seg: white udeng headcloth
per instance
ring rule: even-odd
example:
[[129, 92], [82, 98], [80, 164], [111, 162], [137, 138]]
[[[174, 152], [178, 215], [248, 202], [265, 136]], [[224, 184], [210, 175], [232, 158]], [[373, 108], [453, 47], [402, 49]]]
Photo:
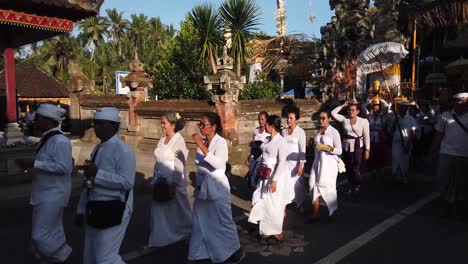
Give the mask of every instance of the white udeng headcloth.
[[104, 120], [111, 121], [115, 122], [120, 123], [119, 111], [116, 108], [112, 107], [101, 107], [103, 108], [98, 108], [94, 114], [94, 119], [97, 120]]
[[59, 107], [52, 104], [44, 103], [45, 104], [41, 104], [36, 112], [36, 113], [54, 120], [58, 122], [60, 122], [65, 119], [64, 114], [65, 116], [66, 110], [64, 109]]

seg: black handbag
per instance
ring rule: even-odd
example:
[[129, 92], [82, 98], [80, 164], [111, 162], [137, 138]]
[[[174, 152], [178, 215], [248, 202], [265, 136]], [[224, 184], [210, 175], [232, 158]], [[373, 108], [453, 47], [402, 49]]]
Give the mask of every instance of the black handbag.
[[86, 207], [86, 224], [92, 227], [99, 229], [103, 229], [119, 225], [122, 223], [123, 216], [125, 211], [128, 198], [130, 191], [126, 191], [125, 201], [117, 200], [102, 201], [94, 200], [88, 200]]
[[165, 178], [159, 178], [153, 186], [153, 200], [157, 202], [167, 202], [175, 198], [176, 189], [176, 185], [168, 183]]

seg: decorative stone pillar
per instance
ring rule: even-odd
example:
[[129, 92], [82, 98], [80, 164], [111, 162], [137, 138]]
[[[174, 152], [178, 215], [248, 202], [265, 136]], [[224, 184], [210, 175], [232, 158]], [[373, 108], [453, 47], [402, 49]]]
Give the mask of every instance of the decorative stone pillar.
[[227, 47], [225, 46], [223, 50], [223, 54], [217, 61], [217, 73], [209, 76], [204, 76], [204, 81], [207, 90], [213, 92], [213, 96], [212, 100], [214, 100], [217, 111], [220, 116], [223, 128], [223, 136], [231, 141], [235, 145], [237, 145], [239, 141], [237, 129], [237, 108], [236, 103], [238, 100], [240, 91], [242, 90], [246, 81], [245, 75], [239, 78], [233, 70], [233, 60], [227, 53]]
[[14, 145], [18, 143], [24, 143], [24, 136], [17, 122], [17, 117], [16, 78], [14, 54], [14, 48], [6, 48], [4, 51], [4, 67], [6, 87], [6, 110], [7, 124], [5, 129], [4, 138], [6, 145]]
[[83, 74], [82, 70], [78, 64], [72, 63], [70, 69], [70, 79], [68, 84], [70, 99], [69, 117], [70, 119], [70, 132], [76, 135], [81, 133], [81, 118], [80, 99], [80, 95], [85, 94], [90, 94], [90, 91], [94, 88], [95, 84], [94, 80], [89, 80], [88, 77]]
[[146, 87], [152, 87], [151, 79], [147, 77], [146, 73], [144, 71], [144, 64], [140, 62], [139, 58], [137, 53], [135, 51], [135, 57], [133, 61], [129, 64], [129, 68], [131, 69], [131, 73], [124, 77], [120, 81], [130, 88], [130, 90], [127, 95], [128, 99], [129, 111], [128, 117], [129, 115], [128, 130], [130, 132], [139, 132], [141, 127], [140, 126], [140, 121], [135, 111], [136, 106], [140, 103], [145, 101], [147, 97], [147, 93], [145, 90]]

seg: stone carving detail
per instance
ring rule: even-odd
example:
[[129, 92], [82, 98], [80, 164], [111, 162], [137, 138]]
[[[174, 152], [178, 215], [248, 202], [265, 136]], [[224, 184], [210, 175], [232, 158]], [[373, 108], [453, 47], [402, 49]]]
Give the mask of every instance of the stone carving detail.
[[204, 83], [208, 91], [212, 91], [214, 95], [213, 101], [218, 102], [222, 102], [226, 103], [231, 102], [237, 102], [239, 97], [240, 91], [242, 91], [246, 80], [245, 76], [239, 77], [237, 75], [233, 70], [233, 60], [227, 53], [227, 47], [225, 46], [223, 50], [223, 55], [217, 59], [217, 73], [208, 76], [204, 76]]

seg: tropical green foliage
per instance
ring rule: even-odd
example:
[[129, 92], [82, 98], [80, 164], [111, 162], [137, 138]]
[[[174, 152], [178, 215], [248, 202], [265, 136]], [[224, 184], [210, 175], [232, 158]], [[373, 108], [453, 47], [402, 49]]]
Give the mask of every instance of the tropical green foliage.
[[254, 83], [250, 83], [245, 85], [244, 89], [240, 97], [241, 100], [258, 99], [273, 99], [279, 96], [281, 92], [281, 87], [279, 83], [274, 82], [270, 80], [266, 74], [262, 73], [257, 75], [258, 81]]
[[[104, 10], [105, 16], [92, 17], [79, 22], [76, 32], [33, 44], [20, 50], [19, 63], [34, 64], [65, 83], [69, 80], [68, 70], [72, 62], [78, 64], [89, 78], [95, 80], [97, 93], [115, 93], [115, 71], [129, 70], [129, 65], [137, 53], [141, 62], [145, 64], [145, 71], [153, 81], [153, 88], [149, 91], [151, 96], [157, 94], [161, 99], [180, 98], [208, 99], [210, 95], [206, 92], [203, 82], [203, 76], [216, 72], [216, 60], [227, 40], [230, 54], [234, 58], [238, 76], [249, 71], [245, 61], [248, 56], [246, 46], [255, 35], [259, 21], [259, 9], [254, 0], [226, 0], [219, 8], [209, 4], [204, 4], [194, 7], [180, 24], [180, 30], [175, 30], [172, 25], [166, 25], [158, 18], [150, 18], [142, 14], [131, 14], [127, 16], [115, 9]], [[244, 99], [273, 98], [280, 94], [279, 84], [271, 81], [264, 75], [261, 82], [247, 85], [241, 97]]]

